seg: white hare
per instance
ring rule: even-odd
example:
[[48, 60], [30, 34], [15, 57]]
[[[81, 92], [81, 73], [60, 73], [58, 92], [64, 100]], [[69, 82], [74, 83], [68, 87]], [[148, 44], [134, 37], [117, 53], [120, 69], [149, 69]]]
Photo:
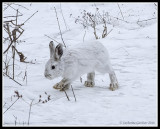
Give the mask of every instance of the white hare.
[[97, 41], [82, 43], [77, 45], [72, 48], [67, 48], [63, 51], [63, 45], [59, 44], [55, 47], [53, 42], [52, 40], [49, 44], [50, 52], [50, 58], [46, 64], [44, 74], [46, 78], [50, 79], [50, 80], [61, 76], [63, 78], [60, 82], [53, 86], [53, 88], [57, 89], [64, 90], [68, 89], [71, 83], [78, 78], [83, 75], [87, 73], [87, 81], [85, 81], [84, 85], [88, 87], [93, 87], [95, 84], [94, 77], [95, 79], [95, 71], [97, 71], [101, 73], [109, 73], [110, 81], [111, 81], [110, 86], [110, 90], [114, 90], [118, 88], [118, 81], [117, 81], [115, 73], [112, 67], [110, 62], [109, 55], [106, 48], [99, 42]]

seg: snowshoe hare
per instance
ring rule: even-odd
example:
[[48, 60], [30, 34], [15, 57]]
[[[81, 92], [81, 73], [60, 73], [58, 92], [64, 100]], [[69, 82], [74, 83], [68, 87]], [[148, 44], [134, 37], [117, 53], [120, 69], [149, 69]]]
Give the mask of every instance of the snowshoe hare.
[[111, 81], [110, 86], [110, 90], [114, 90], [118, 88], [118, 81], [117, 81], [115, 73], [112, 67], [110, 62], [109, 55], [106, 48], [99, 42], [98, 41], [88, 42], [80, 44], [77, 45], [72, 48], [67, 48], [63, 51], [63, 45], [59, 44], [55, 47], [53, 42], [52, 40], [49, 44], [50, 54], [50, 58], [47, 63], [46, 62], [44, 76], [48, 79], [53, 79], [60, 76], [63, 78], [60, 82], [53, 86], [53, 88], [58, 89], [61, 91], [65, 90], [69, 88], [71, 83], [78, 78], [83, 75], [87, 73], [87, 81], [85, 81], [84, 85], [88, 87], [93, 87], [95, 84], [94, 77], [95, 79], [95, 71], [105, 74], [105, 73], [109, 73], [110, 81]]

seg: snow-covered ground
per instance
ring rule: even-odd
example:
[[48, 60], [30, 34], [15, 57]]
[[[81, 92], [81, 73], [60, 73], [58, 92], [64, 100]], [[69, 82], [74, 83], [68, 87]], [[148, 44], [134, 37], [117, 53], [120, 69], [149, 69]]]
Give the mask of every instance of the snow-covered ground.
[[[19, 58], [16, 54], [16, 75], [15, 79], [24, 86], [19, 85], [12, 80], [5, 76], [3, 76], [3, 113], [3, 126], [15, 126], [15, 120], [16, 122], [16, 126], [28, 126], [29, 111], [31, 102], [33, 99], [33, 104], [31, 107], [29, 126], [113, 126], [157, 126], [157, 97], [158, 93], [157, 82], [157, 17], [157, 9], [154, 3], [119, 3], [124, 19], [130, 23], [112, 18], [111, 24], [107, 24], [108, 30], [113, 29], [107, 37], [99, 39], [98, 40], [108, 49], [113, 67], [117, 76], [119, 84], [119, 89], [112, 91], [109, 90], [109, 84], [110, 82], [108, 74], [103, 75], [103, 74], [96, 72], [95, 87], [91, 88], [83, 85], [87, 75], [82, 76], [82, 83], [79, 79], [73, 82], [72, 85], [76, 98], [76, 102], [71, 88], [66, 91], [69, 97], [70, 101], [66, 97], [65, 93], [52, 88], [54, 84], [61, 80], [61, 77], [50, 81], [44, 77], [44, 70], [46, 61], [49, 59], [49, 49], [48, 45], [51, 40], [45, 34], [62, 43], [54, 8], [56, 7], [64, 40], [67, 47], [81, 42], [86, 41], [95, 40], [92, 28], [84, 29], [82, 25], [75, 23], [75, 19], [73, 17], [81, 16], [81, 12], [85, 10], [89, 12], [94, 12], [98, 7], [100, 12], [108, 12], [111, 16], [123, 19], [119, 9], [117, 3], [61, 3], [60, 9], [60, 3], [31, 3], [19, 3], [30, 10], [25, 9], [20, 6], [13, 5], [13, 7], [17, 7], [25, 16], [19, 17], [19, 23], [23, 22], [35, 12], [38, 11], [23, 27], [25, 31], [21, 38], [24, 42], [17, 44], [17, 49], [22, 52], [28, 58], [25, 60], [35, 62], [35, 64], [19, 63]], [[14, 91], [18, 91], [23, 97], [18, 100], [8, 111], [8, 108], [16, 99]], [[15, 15], [16, 11], [11, 8], [9, 8], [3, 12], [3, 16], [10, 15]], [[42, 100], [47, 99], [49, 94], [51, 99], [51, 100], [45, 103], [37, 103], [39, 100], [40, 95]], [[25, 72], [27, 69], [27, 84], [23, 79]], [[61, 8], [62, 8], [64, 18], [67, 25], [67, 31], [61, 12]], [[3, 44], [3, 50], [7, 49], [7, 44]], [[10, 67], [10, 75], [12, 75], [12, 67]], [[7, 7], [4, 3], [2, 7]], [[137, 24], [137, 20], [142, 21]]]

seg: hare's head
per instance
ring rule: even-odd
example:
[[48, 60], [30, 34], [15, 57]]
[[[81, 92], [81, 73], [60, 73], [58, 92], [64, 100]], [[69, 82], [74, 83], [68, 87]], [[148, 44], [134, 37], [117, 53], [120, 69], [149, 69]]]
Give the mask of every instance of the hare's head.
[[63, 68], [61, 60], [61, 58], [63, 54], [63, 45], [59, 43], [55, 48], [54, 44], [52, 40], [49, 44], [50, 54], [50, 58], [47, 62], [45, 66], [45, 70], [44, 75], [46, 78], [50, 79], [50, 80], [55, 78], [61, 76], [63, 72]]

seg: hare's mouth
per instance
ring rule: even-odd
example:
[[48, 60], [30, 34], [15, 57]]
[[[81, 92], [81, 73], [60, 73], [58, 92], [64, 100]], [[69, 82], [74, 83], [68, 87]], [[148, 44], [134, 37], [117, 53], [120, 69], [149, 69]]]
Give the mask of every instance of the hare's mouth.
[[45, 73], [45, 77], [50, 80], [52, 80], [52, 78], [50, 74], [46, 75]]

